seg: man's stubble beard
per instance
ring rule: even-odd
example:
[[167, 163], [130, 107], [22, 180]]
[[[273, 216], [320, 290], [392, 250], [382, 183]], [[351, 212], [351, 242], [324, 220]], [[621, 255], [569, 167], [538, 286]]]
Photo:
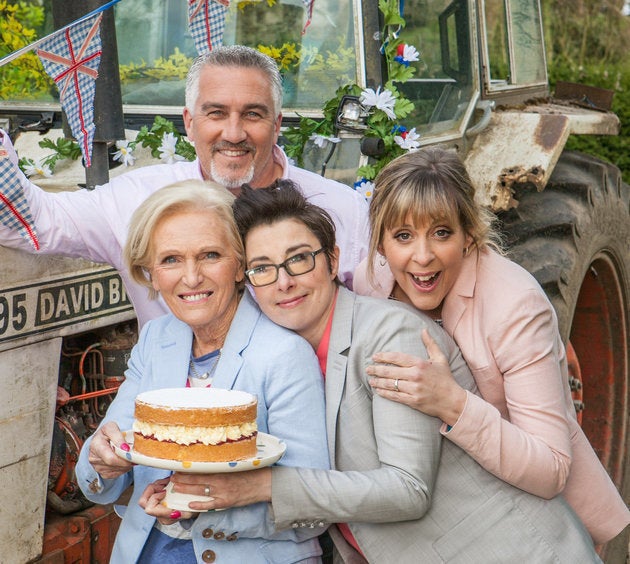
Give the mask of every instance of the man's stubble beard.
[[248, 170], [237, 178], [222, 174], [218, 171], [213, 159], [210, 163], [210, 175], [211, 179], [229, 189], [235, 189], [240, 188], [243, 184], [251, 182], [254, 177], [255, 169], [253, 161]]

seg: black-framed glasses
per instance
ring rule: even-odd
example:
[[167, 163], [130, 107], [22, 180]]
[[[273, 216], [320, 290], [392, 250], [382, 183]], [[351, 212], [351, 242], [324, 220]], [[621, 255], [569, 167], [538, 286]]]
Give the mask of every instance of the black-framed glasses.
[[245, 271], [245, 274], [252, 285], [256, 287], [265, 286], [273, 283], [277, 281], [280, 268], [284, 268], [287, 273], [291, 276], [298, 276], [312, 271], [315, 267], [315, 257], [325, 249], [321, 248], [315, 251], [299, 253], [290, 257], [280, 264], [261, 264]]

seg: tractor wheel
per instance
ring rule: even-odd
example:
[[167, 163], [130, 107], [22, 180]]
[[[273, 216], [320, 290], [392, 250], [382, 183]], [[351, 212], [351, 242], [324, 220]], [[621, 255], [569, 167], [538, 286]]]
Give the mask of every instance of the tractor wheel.
[[[587, 155], [566, 151], [562, 155], [545, 189], [539, 194], [531, 185], [517, 191], [518, 207], [500, 215], [511, 258], [532, 273], [544, 289], [556, 309], [562, 339], [568, 344], [572, 389], [580, 394], [576, 407], [580, 412], [582, 427], [627, 504], [630, 498], [629, 412], [630, 260], [630, 186], [622, 182], [617, 168]], [[607, 562], [626, 562], [628, 537], [608, 543], [604, 556]]]

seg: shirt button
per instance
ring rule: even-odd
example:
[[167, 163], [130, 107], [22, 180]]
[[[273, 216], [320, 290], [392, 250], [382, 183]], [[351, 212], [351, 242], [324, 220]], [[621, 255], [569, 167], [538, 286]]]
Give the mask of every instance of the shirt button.
[[229, 535], [226, 538], [227, 541], [234, 541], [238, 539], [237, 533], [233, 533]]
[[214, 534], [214, 539], [217, 540], [222, 540], [226, 537], [225, 536], [224, 532], [219, 531]]
[[212, 537], [214, 533], [212, 529], [208, 528], [202, 531], [202, 536], [207, 539]]
[[210, 550], [205, 550], [202, 554], [202, 560], [207, 563], [214, 563], [216, 560], [216, 555], [214, 551]]

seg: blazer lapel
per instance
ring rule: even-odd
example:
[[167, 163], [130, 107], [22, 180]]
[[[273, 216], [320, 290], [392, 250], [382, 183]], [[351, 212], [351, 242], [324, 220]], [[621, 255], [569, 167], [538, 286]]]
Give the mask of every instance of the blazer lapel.
[[326, 396], [326, 423], [331, 465], [335, 469], [336, 437], [336, 429], [340, 406], [345, 386], [347, 362], [347, 351], [351, 344], [351, 337], [354, 302], [354, 294], [342, 287], [338, 291], [333, 318], [326, 368], [325, 392]]
[[158, 343], [154, 350], [156, 357], [153, 364], [155, 368], [153, 376], [156, 388], [163, 388], [182, 387], [186, 385], [193, 337], [191, 328], [173, 316], [165, 327]]
[[454, 335], [455, 330], [463, 315], [467, 307], [468, 299], [473, 297], [477, 273], [477, 264], [480, 253], [476, 248], [469, 256], [464, 259], [460, 273], [452, 288], [446, 297], [443, 308], [442, 315], [444, 327], [450, 335]]
[[249, 293], [246, 289], [242, 298], [225, 340], [218, 363], [212, 386], [225, 389], [232, 389], [243, 363], [242, 351], [248, 346], [255, 327], [261, 315], [260, 310]]

